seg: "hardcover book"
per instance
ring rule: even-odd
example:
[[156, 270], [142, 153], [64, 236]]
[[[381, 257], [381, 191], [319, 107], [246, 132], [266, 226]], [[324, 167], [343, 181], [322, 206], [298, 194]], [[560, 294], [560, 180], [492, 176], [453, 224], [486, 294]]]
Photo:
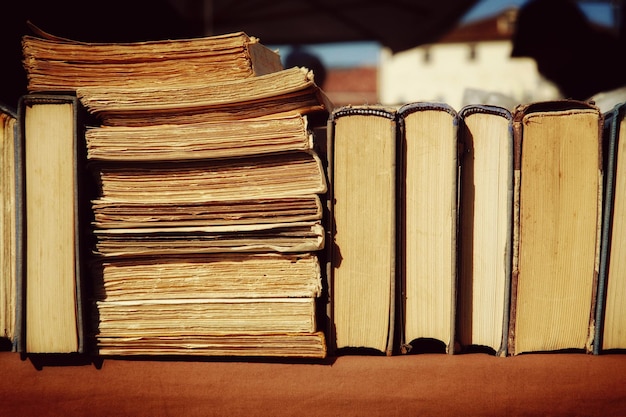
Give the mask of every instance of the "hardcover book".
[[84, 351], [83, 290], [83, 233], [88, 226], [84, 224], [80, 200], [83, 192], [84, 166], [84, 146], [79, 119], [80, 106], [76, 96], [31, 94], [22, 96], [19, 103], [20, 138], [18, 156], [20, 165], [18, 173], [23, 179], [21, 192], [23, 209], [22, 274], [21, 280], [23, 303], [23, 336], [21, 350], [26, 353], [71, 353]]
[[598, 272], [602, 190], [602, 116], [596, 107], [586, 102], [562, 100], [518, 106], [514, 114], [515, 161], [514, 261], [512, 275], [511, 309], [509, 339], [509, 352], [514, 355], [526, 352], [555, 351], [570, 349], [590, 351], [593, 336], [596, 288]]
[[626, 133], [626, 105], [620, 104], [615, 106], [613, 110], [605, 114], [604, 134], [606, 154], [605, 165], [605, 184], [600, 265], [599, 269], [595, 337], [593, 351], [596, 354], [606, 351], [626, 349], [626, 305], [623, 300], [626, 292], [626, 241], [624, 232], [626, 215], [626, 141], [624, 137]]
[[396, 223], [398, 130], [395, 110], [377, 106], [350, 106], [335, 110], [329, 120], [330, 143], [329, 148], [330, 162], [332, 221], [331, 229], [332, 243], [331, 254], [332, 266], [330, 276], [332, 342], [339, 353], [353, 350], [391, 355], [394, 347], [395, 304], [397, 272], [397, 227]]
[[469, 105], [459, 111], [460, 123], [460, 164], [459, 265], [457, 331], [457, 339], [463, 350], [487, 348], [490, 352], [504, 357], [507, 353], [510, 284], [512, 261], [513, 177], [513, 143], [512, 114], [504, 108], [487, 105]]
[[402, 314], [402, 347], [404, 352], [430, 350], [454, 353], [457, 267], [458, 179], [458, 114], [447, 104], [423, 102], [406, 104], [398, 110], [399, 116], [402, 154], [401, 187], [399, 202], [401, 233], [400, 241]]
[[0, 194], [2, 198], [0, 202], [0, 235], [2, 239], [2, 244], [0, 251], [0, 350], [16, 350], [19, 333], [16, 328], [16, 313], [18, 309], [18, 283], [17, 279], [18, 261], [18, 225], [16, 159], [16, 143], [18, 136], [18, 130], [17, 115], [15, 110], [0, 104]]

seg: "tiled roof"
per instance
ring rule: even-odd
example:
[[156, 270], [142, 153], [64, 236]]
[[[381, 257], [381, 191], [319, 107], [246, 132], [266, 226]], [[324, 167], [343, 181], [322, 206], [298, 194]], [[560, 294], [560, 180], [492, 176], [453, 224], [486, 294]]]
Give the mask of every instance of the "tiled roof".
[[329, 68], [327, 74], [325, 82], [322, 88], [334, 104], [338, 106], [351, 104], [355, 105], [360, 104], [372, 104], [376, 103], [378, 99], [377, 88], [377, 77], [378, 71], [376, 67], [355, 67], [353, 68]]
[[518, 9], [512, 8], [506, 10], [499, 14], [483, 19], [460, 26], [441, 38], [438, 43], [467, 43], [483, 41], [508, 40], [512, 38]]

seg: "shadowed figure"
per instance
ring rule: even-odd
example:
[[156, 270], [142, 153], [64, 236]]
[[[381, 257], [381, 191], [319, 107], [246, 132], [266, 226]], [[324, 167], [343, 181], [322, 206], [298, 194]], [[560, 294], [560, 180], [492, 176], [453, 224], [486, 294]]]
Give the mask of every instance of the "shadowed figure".
[[558, 87], [564, 97], [582, 100], [586, 100], [598, 93], [620, 88], [626, 84], [625, 48], [618, 35], [605, 28], [591, 23], [575, 3], [569, 0], [532, 0], [519, 10], [513, 41], [512, 57], [530, 57], [536, 61], [539, 72]]
[[287, 56], [285, 60], [285, 68], [298, 67], [304, 67], [313, 71], [315, 84], [321, 88], [323, 87], [326, 76], [326, 69], [322, 61], [318, 57], [299, 46], [295, 46], [291, 52]]

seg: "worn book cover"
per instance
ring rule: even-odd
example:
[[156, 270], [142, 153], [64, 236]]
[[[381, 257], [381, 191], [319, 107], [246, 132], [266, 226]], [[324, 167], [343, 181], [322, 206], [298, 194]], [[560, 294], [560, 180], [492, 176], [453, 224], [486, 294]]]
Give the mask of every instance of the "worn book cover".
[[626, 349], [626, 323], [624, 319], [626, 312], [626, 306], [623, 301], [623, 295], [626, 290], [626, 241], [624, 233], [624, 220], [626, 216], [626, 156], [625, 123], [626, 105], [618, 104], [613, 109], [605, 114], [604, 130], [605, 170], [602, 231], [597, 300], [595, 336], [593, 347], [594, 354], [598, 354], [604, 351]]
[[539, 351], [559, 351], [569, 349], [590, 351], [594, 329], [596, 286], [598, 274], [600, 231], [602, 207], [602, 116], [598, 108], [589, 103], [569, 100], [559, 100], [519, 106], [514, 114], [515, 169], [514, 251], [511, 292], [511, 310], [509, 332], [509, 349], [511, 354]]

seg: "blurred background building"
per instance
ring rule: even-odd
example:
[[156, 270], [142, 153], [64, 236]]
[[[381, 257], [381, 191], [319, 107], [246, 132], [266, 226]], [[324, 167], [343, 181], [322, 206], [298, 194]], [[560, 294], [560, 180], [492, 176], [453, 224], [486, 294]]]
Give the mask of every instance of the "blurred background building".
[[[388, 48], [372, 43], [355, 43], [347, 45], [310, 45], [309, 50], [319, 55], [326, 66], [324, 90], [336, 105], [381, 103], [387, 105], [397, 105], [414, 101], [435, 101], [448, 103], [457, 110], [470, 103], [496, 104], [510, 109], [520, 103], [557, 98], [561, 96], [557, 87], [540, 75], [533, 59], [520, 57], [511, 57], [512, 39], [517, 13], [524, 0], [481, 0], [458, 26], [435, 42], [426, 44], [404, 51], [394, 53]], [[612, 29], [617, 21], [615, 17], [615, 2], [610, 0], [579, 0], [579, 6], [595, 24]], [[290, 46], [278, 46], [282, 55], [288, 55]]]
[[497, 104], [510, 109], [519, 103], [556, 98], [559, 94], [558, 89], [540, 75], [534, 61], [529, 58], [511, 58], [512, 43], [511, 39], [515, 25], [516, 9], [508, 9], [496, 15], [460, 26], [442, 38], [436, 43], [423, 45], [394, 55], [386, 49], [382, 49], [378, 75], [378, 94], [380, 102], [386, 104], [398, 104], [414, 101], [435, 101], [447, 103], [458, 110], [464, 105], [472, 103]]

